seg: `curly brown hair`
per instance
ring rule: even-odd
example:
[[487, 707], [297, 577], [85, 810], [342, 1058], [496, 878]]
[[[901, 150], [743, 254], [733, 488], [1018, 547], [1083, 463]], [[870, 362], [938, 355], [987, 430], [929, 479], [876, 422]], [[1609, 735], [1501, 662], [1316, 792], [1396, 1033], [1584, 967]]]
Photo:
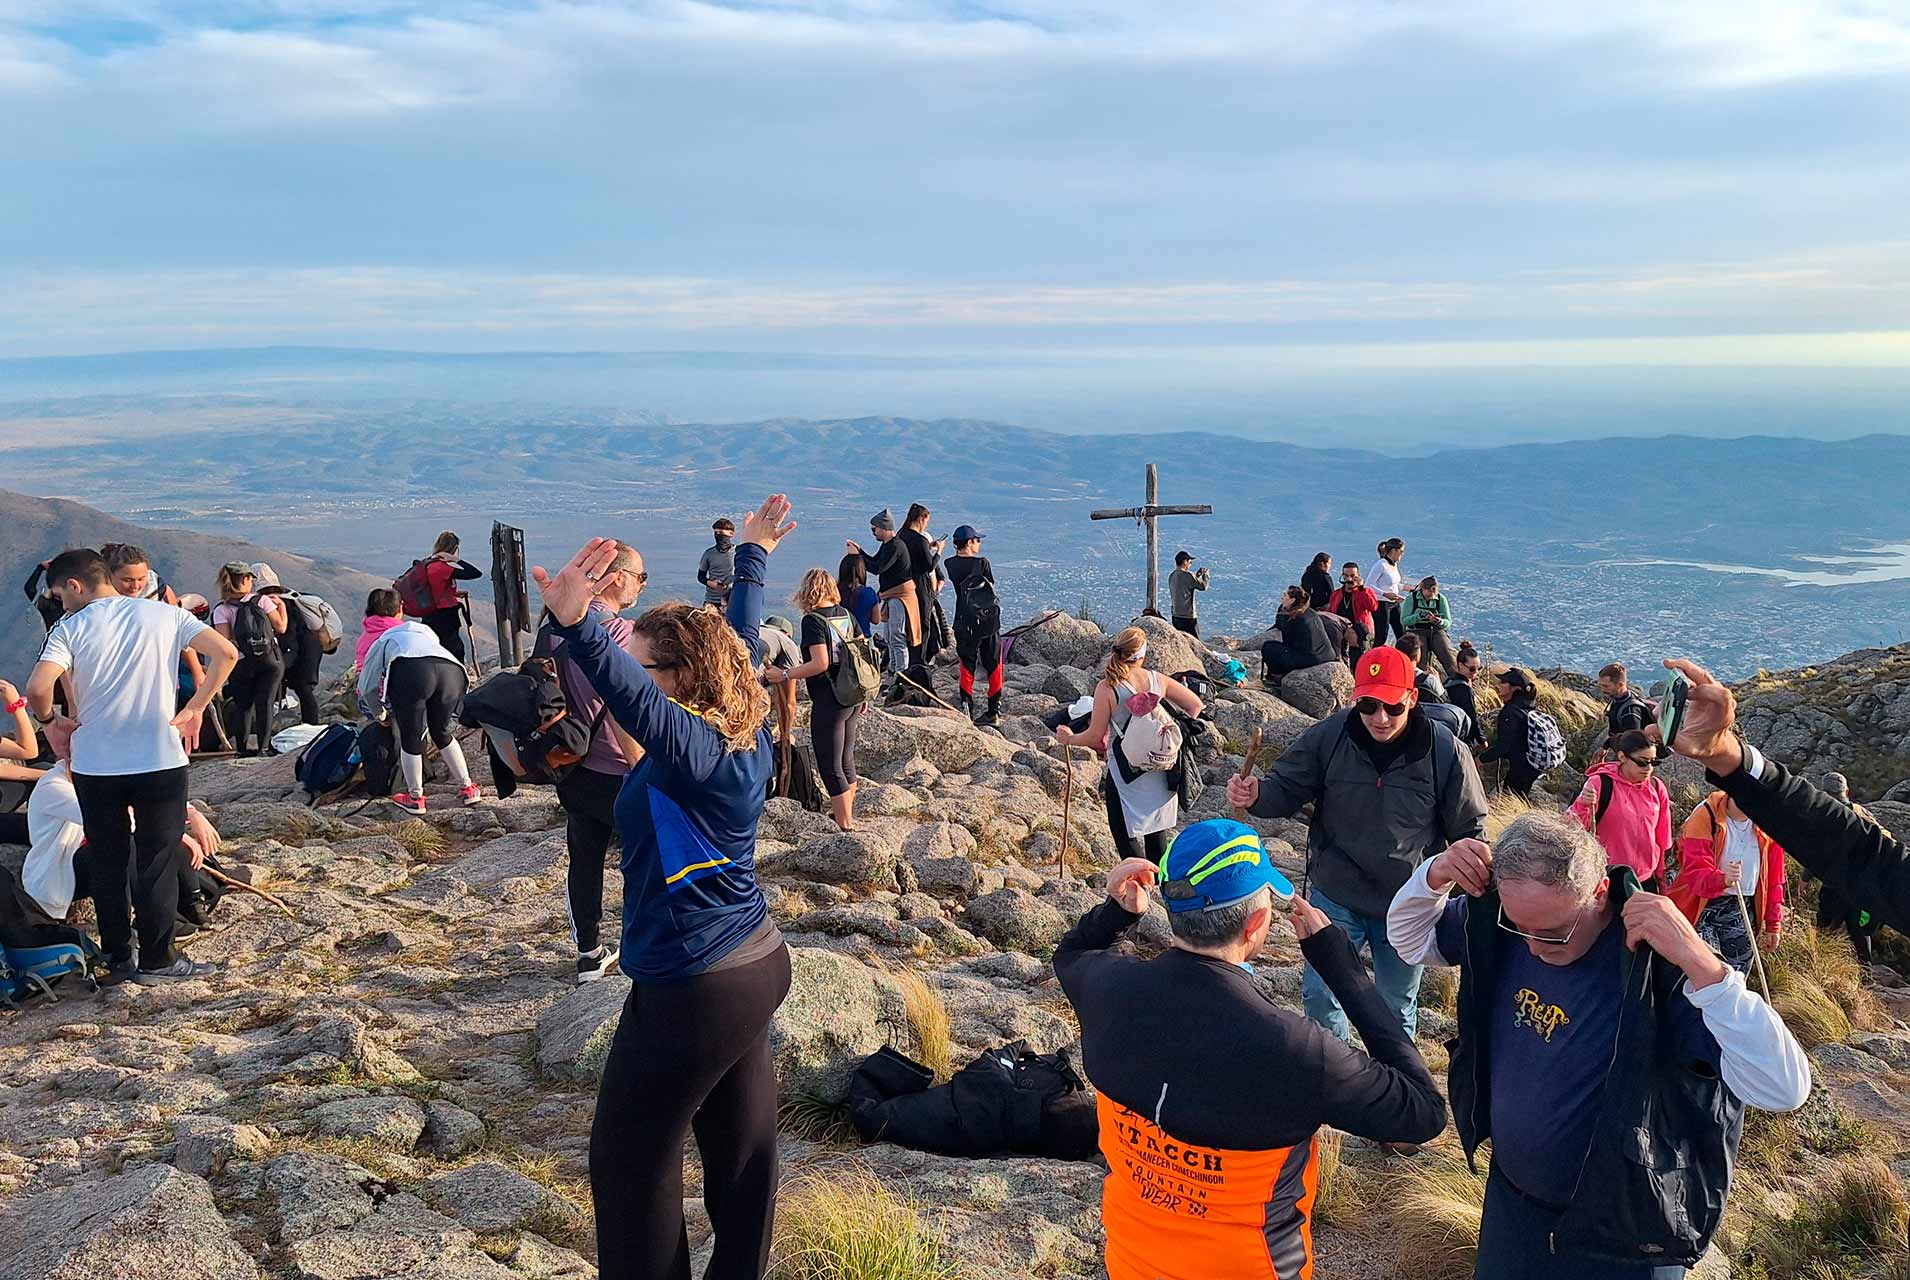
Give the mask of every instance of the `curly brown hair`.
[[805, 614], [812, 613], [822, 608], [841, 604], [841, 592], [836, 579], [824, 568], [812, 568], [805, 573], [790, 602]]
[[723, 617], [713, 611], [678, 603], [659, 606], [640, 615], [634, 622], [634, 632], [645, 637], [656, 665], [681, 672], [683, 687], [675, 700], [705, 720], [723, 737], [729, 752], [750, 750], [769, 710], [768, 698], [754, 670], [749, 651]]

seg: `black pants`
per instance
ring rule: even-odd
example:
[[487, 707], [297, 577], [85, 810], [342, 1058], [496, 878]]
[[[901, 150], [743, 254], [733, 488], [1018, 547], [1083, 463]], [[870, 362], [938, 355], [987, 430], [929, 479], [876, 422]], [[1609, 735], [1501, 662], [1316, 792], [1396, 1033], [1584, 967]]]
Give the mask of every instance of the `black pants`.
[[601, 1280], [690, 1280], [689, 1248], [682, 1212], [683, 1145], [693, 1130], [701, 1159], [706, 1204], [715, 1241], [705, 1280], [759, 1280], [767, 1266], [778, 1177], [777, 1086], [766, 1033], [792, 982], [789, 951], [781, 946], [773, 954], [748, 965], [672, 982], [639, 982], [631, 990], [607, 1058], [591, 1135], [590, 1166]]
[[284, 675], [283, 659], [275, 654], [265, 658], [247, 657], [239, 661], [225, 687], [230, 712], [228, 723], [234, 748], [240, 751], [247, 750], [250, 739], [256, 735], [260, 752], [270, 747], [272, 718]]
[[1383, 645], [1388, 642], [1389, 627], [1393, 638], [1403, 638], [1406, 632], [1401, 620], [1401, 606], [1399, 602], [1388, 602], [1382, 601], [1373, 614], [1373, 629], [1372, 644]]
[[184, 831], [189, 770], [182, 768], [128, 775], [72, 775], [92, 869], [92, 888], [102, 948], [111, 960], [124, 960], [132, 952], [134, 916], [138, 927], [140, 967], [150, 970], [165, 968], [176, 960], [173, 945], [178, 905], [178, 863]]
[[1874, 962], [1873, 937], [1879, 923], [1873, 919], [1866, 920], [1866, 914], [1828, 885], [1821, 886], [1816, 921], [1819, 928], [1845, 931], [1859, 962], [1868, 965]]
[[462, 664], [466, 657], [462, 633], [462, 605], [433, 611], [425, 615], [421, 620], [432, 629], [446, 649]]
[[292, 610], [293, 616], [282, 639], [287, 647], [284, 684], [298, 698], [300, 719], [304, 724], [316, 724], [320, 721], [316, 692], [319, 681], [319, 669], [323, 654], [316, 633], [306, 629], [298, 616], [297, 606], [289, 603], [285, 606]]
[[964, 696], [974, 697], [976, 676], [985, 675], [987, 682], [986, 692], [992, 698], [1002, 693], [1004, 675], [1001, 654], [1001, 638], [998, 628], [970, 633], [956, 632], [956, 648], [960, 672], [960, 687]]
[[[1102, 788], [1110, 830], [1116, 847], [1118, 857], [1123, 859], [1145, 855], [1151, 861], [1158, 863], [1166, 851], [1169, 833], [1164, 831], [1147, 834], [1142, 837], [1142, 845], [1138, 847], [1128, 832], [1120, 800], [1111, 781], [1105, 781]], [[1110, 770], [1120, 767], [1110, 760], [1108, 767]]]
[[1521, 1196], [1495, 1167], [1489, 1177], [1483, 1208], [1475, 1276], [1479, 1280], [1675, 1280], [1688, 1274], [1683, 1267], [1620, 1264], [1594, 1261], [1576, 1255], [1555, 1253], [1550, 1246], [1550, 1236], [1562, 1215]]
[[831, 691], [811, 692], [811, 738], [816, 764], [826, 790], [832, 798], [843, 795], [860, 781], [855, 764], [856, 733], [865, 705], [844, 709]]
[[1304, 651], [1281, 640], [1264, 641], [1261, 650], [1264, 676], [1271, 677], [1283, 676], [1294, 671], [1322, 665], [1320, 661]]
[[625, 776], [578, 767], [557, 783], [556, 794], [565, 813], [568, 862], [568, 900], [574, 940], [580, 952], [594, 951], [600, 944], [606, 862], [615, 829], [614, 806]]
[[386, 685], [386, 700], [399, 735], [401, 750], [410, 755], [423, 755], [427, 727], [432, 742], [441, 748], [454, 738], [453, 718], [466, 691], [467, 673], [461, 665], [436, 657], [398, 658], [390, 663]]
[[1529, 799], [1532, 789], [1541, 775], [1523, 760], [1507, 761], [1503, 787], [1524, 799]]
[[1194, 617], [1184, 617], [1177, 615], [1172, 618], [1172, 626], [1177, 630], [1198, 638], [1199, 634], [1199, 628], [1198, 619]]

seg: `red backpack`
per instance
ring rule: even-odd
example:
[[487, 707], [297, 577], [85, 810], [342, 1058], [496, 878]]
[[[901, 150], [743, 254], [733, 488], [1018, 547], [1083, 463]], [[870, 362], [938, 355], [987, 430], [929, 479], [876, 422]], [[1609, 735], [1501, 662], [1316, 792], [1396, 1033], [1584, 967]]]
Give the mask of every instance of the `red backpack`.
[[[434, 611], [455, 607], [459, 602], [450, 572], [450, 566], [434, 558], [417, 561], [393, 582], [393, 588], [399, 595], [403, 612], [407, 617], [422, 618]], [[444, 572], [433, 575], [433, 566], [442, 568]]]

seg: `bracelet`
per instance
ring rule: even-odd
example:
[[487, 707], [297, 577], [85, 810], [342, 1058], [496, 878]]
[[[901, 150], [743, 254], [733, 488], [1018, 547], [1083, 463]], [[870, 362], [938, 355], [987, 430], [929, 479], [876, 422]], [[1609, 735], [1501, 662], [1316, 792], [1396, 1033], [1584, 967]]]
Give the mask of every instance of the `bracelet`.
[[15, 701], [7, 705], [5, 709], [8, 714], [16, 714], [27, 706], [29, 701], [23, 696]]

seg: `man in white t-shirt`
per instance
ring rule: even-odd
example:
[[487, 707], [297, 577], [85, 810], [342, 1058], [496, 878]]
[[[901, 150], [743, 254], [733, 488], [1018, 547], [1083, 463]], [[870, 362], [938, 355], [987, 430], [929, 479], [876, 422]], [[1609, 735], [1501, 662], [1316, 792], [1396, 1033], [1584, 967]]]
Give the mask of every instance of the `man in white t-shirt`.
[[[233, 644], [176, 606], [118, 595], [104, 560], [93, 550], [73, 549], [56, 556], [47, 569], [48, 590], [59, 599], [67, 614], [52, 628], [27, 686], [28, 703], [57, 753], [68, 759], [95, 874], [94, 898], [102, 946], [116, 972], [149, 984], [203, 977], [212, 969], [176, 954], [173, 946], [178, 902], [177, 860], [186, 826], [189, 751], [196, 746], [201, 715], [237, 662]], [[179, 663], [188, 648], [205, 660], [207, 675], [183, 708], [177, 708]], [[73, 698], [73, 717], [54, 715], [53, 695], [61, 675], [68, 676]], [[133, 937], [135, 911], [139, 936], [136, 966]]]

